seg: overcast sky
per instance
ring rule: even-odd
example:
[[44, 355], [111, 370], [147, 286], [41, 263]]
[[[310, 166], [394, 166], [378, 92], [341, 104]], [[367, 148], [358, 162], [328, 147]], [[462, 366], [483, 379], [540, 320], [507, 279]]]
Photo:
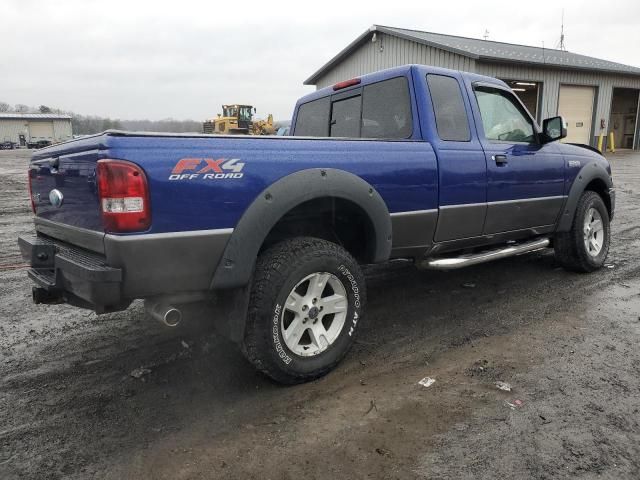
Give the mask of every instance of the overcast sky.
[[577, 0], [548, 0], [511, 2], [488, 0], [463, 2], [399, 1], [332, 1], [312, 2], [280, 0], [265, 1], [185, 0], [162, 1], [122, 0], [2, 0], [0, 6], [0, 100], [11, 104], [46, 105], [82, 113], [125, 119], [151, 118], [203, 119], [215, 116], [222, 103], [248, 103], [257, 106], [259, 114], [273, 113], [277, 119], [289, 119], [296, 98], [314, 89], [301, 83], [372, 24], [377, 24], [481, 38], [487, 29], [490, 40], [555, 47], [560, 35], [561, 12], [564, 7], [566, 46], [571, 51], [640, 67], [640, 1], [622, 0], [607, 4]]

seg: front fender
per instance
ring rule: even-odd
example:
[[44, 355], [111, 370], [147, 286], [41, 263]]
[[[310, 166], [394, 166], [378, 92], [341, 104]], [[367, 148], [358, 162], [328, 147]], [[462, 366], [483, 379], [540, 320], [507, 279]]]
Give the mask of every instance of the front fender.
[[342, 170], [317, 168], [299, 171], [282, 178], [261, 192], [240, 218], [226, 247], [222, 258], [214, 274], [211, 284], [212, 289], [234, 288], [246, 285], [250, 280], [258, 254], [269, 232], [286, 213], [304, 202], [318, 198], [331, 197], [348, 200], [359, 206], [367, 214], [375, 234], [372, 262], [381, 262], [389, 259], [392, 242], [392, 229], [390, 215], [386, 204], [374, 187], [360, 177]]
[[605, 162], [590, 160], [579, 171], [571, 187], [557, 227], [557, 232], [568, 232], [571, 228], [579, 199], [586, 188], [593, 180], [601, 180], [606, 186], [607, 190], [613, 188], [613, 183], [608, 171], [607, 171]]

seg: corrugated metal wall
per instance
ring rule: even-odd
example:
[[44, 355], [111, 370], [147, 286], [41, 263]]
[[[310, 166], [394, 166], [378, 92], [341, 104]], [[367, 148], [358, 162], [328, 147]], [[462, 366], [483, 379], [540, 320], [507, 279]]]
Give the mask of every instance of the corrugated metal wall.
[[60, 119], [62, 120], [54, 120], [53, 125], [54, 132], [54, 136], [56, 141], [66, 141], [72, 139], [72, 125], [70, 120]]
[[0, 119], [0, 141], [12, 141], [18, 143], [19, 134], [23, 134], [28, 137], [27, 121], [20, 119]]
[[[618, 75], [570, 70], [548, 69], [517, 64], [487, 63], [477, 62], [473, 59], [378, 32], [376, 42], [367, 41], [318, 80], [316, 88], [322, 88], [343, 80], [390, 67], [414, 63], [441, 67], [473, 72], [503, 79], [542, 82], [541, 119], [557, 115], [560, 84], [564, 84], [596, 86], [595, 112], [591, 131], [594, 146], [599, 133], [607, 134], [608, 128], [613, 88], [620, 87], [640, 89], [640, 78], [626, 75]], [[600, 129], [600, 119], [605, 119], [605, 129]], [[636, 138], [636, 144], [640, 146], [640, 140]]]
[[[37, 122], [41, 120], [23, 119], [0, 119], [0, 141], [12, 141], [18, 143], [20, 134], [24, 134], [27, 141], [30, 141], [28, 124], [32, 122]], [[53, 122], [54, 141], [64, 141], [72, 139], [72, 128], [71, 121], [66, 119], [61, 119], [59, 120], [45, 120], [50, 123]]]
[[467, 57], [392, 36], [377, 32], [377, 38], [376, 42], [367, 41], [341, 62], [319, 79], [317, 83], [317, 88], [322, 88], [353, 77], [401, 65], [415, 63], [435, 66], [465, 71], [475, 71], [475, 61]]

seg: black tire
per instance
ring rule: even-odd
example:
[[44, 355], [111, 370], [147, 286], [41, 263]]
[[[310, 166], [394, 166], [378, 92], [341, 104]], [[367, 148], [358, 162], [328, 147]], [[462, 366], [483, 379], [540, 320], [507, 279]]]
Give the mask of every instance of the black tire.
[[[252, 284], [242, 352], [255, 367], [276, 381], [285, 384], [294, 384], [309, 381], [325, 375], [339, 363], [351, 347], [362, 318], [366, 295], [364, 277], [358, 263], [346, 250], [331, 242], [311, 237], [299, 237], [283, 241], [269, 248], [259, 256]], [[325, 350], [312, 356], [305, 356], [294, 353], [286, 344], [282, 330], [286, 325], [285, 310], [291, 315], [285, 303], [293, 289], [307, 277], [318, 272], [329, 273], [332, 282], [338, 287], [342, 284], [346, 306], [346, 316], [342, 317], [344, 322], [335, 339]], [[335, 316], [321, 316], [315, 313], [317, 320], [332, 322]], [[330, 286], [320, 295], [332, 294]], [[309, 313], [311, 318], [311, 310], [306, 302], [302, 302]], [[299, 340], [303, 343], [302, 336], [311, 333], [305, 329]], [[303, 283], [299, 288], [305, 288]]]
[[[567, 270], [578, 272], [592, 272], [603, 266], [608, 253], [610, 242], [610, 224], [608, 211], [602, 198], [594, 191], [585, 191], [579, 199], [570, 232], [557, 233], [554, 242], [555, 258]], [[589, 253], [585, 244], [584, 229], [585, 218], [592, 207], [600, 214], [603, 229], [602, 238], [602, 248], [596, 256]]]

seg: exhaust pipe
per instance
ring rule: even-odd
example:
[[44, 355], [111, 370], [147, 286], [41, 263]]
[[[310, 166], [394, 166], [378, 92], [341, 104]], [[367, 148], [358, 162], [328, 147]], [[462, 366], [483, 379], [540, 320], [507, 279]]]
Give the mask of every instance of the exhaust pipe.
[[159, 303], [155, 303], [145, 302], [145, 310], [151, 317], [168, 327], [175, 327], [182, 321], [182, 314], [180, 310], [170, 305]]

